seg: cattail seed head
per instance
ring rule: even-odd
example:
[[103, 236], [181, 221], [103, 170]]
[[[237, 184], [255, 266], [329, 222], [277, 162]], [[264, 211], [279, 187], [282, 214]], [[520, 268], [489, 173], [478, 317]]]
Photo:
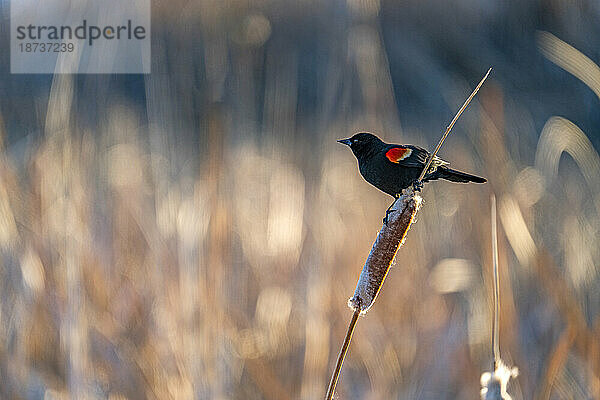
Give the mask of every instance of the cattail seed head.
[[518, 376], [518, 368], [514, 367], [508, 367], [500, 359], [496, 366], [495, 372], [484, 372], [481, 377], [481, 400], [512, 400], [512, 397], [507, 392], [507, 387], [509, 379]]
[[363, 268], [353, 297], [349, 299], [348, 304], [354, 311], [360, 311], [362, 315], [367, 312], [372, 305], [383, 284], [385, 278], [399, 248], [403, 243], [407, 233], [422, 202], [421, 196], [411, 188], [404, 190], [402, 194], [395, 202], [392, 207], [393, 211], [389, 213], [387, 224], [383, 225], [375, 241]]

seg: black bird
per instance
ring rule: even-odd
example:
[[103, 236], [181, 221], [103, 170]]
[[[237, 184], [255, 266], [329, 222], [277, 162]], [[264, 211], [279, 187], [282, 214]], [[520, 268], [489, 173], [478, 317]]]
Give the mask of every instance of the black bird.
[[[349, 146], [358, 161], [360, 173], [365, 180], [380, 190], [396, 198], [401, 194], [403, 189], [415, 184], [426, 163], [430, 153], [424, 149], [413, 145], [401, 145], [385, 143], [376, 136], [370, 133], [363, 132], [346, 139], [338, 140], [338, 142]], [[440, 179], [444, 179], [449, 181], [463, 183], [473, 182], [478, 183], [485, 183], [487, 179], [449, 168], [449, 163], [435, 156], [428, 171], [422, 182]]]

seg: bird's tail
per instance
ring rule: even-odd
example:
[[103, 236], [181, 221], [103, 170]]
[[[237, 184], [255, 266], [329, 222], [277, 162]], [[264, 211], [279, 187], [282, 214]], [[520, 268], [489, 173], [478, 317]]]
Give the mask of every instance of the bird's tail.
[[479, 183], [484, 183], [488, 181], [484, 178], [449, 168], [444, 166], [439, 166], [437, 170], [434, 175], [437, 175], [436, 178], [439, 178], [454, 182], [466, 183], [470, 182]]

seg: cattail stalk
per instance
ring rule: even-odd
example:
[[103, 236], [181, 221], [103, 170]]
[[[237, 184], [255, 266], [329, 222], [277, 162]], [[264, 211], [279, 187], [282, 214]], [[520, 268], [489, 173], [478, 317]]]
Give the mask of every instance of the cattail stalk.
[[342, 366], [346, 356], [354, 330], [360, 314], [360, 310], [355, 310], [352, 317], [346, 334], [345, 339], [339, 354], [334, 371], [331, 378], [328, 388], [326, 398], [328, 400], [332, 399], [337, 383], [338, 378], [341, 372]]
[[493, 312], [491, 342], [493, 362], [492, 368], [492, 372], [484, 372], [481, 377], [480, 381], [482, 388], [480, 394], [482, 400], [512, 400], [511, 396], [507, 393], [507, 387], [509, 379], [518, 375], [518, 369], [515, 367], [509, 367], [500, 359], [499, 336], [499, 285], [498, 262], [497, 231], [496, 204], [496, 198], [492, 193], [491, 200], [492, 253], [493, 267], [493, 279], [494, 307]]
[[493, 362], [493, 370], [496, 370], [500, 359], [499, 338], [499, 286], [498, 263], [497, 231], [496, 204], [496, 198], [492, 193], [491, 200], [491, 214], [492, 236], [492, 249], [493, 271], [494, 312], [492, 326], [492, 341], [491, 339]]
[[485, 75], [478, 84], [471, 94], [465, 101], [462, 106], [456, 114], [451, 122], [447, 127], [445, 131], [433, 152], [428, 159], [425, 167], [421, 173], [418, 179], [418, 184], [422, 181], [427, 173], [432, 162], [443, 143], [460, 116], [464, 111], [477, 93], [489, 75], [492, 70], [491, 66]]
[[[394, 203], [391, 211], [386, 217], [386, 222], [382, 227], [375, 241], [363, 268], [353, 297], [349, 299], [348, 304], [354, 312], [350, 323], [329, 384], [326, 396], [327, 400], [332, 400], [343, 364], [359, 316], [366, 313], [372, 305], [380, 291], [398, 250], [403, 243], [407, 233], [422, 203], [422, 199], [417, 190], [410, 188], [404, 190], [402, 194]], [[491, 67], [462, 106], [446, 129], [434, 151], [430, 155], [414, 187], [418, 188], [427, 173], [432, 162], [456, 122], [480, 88], [491, 72]]]

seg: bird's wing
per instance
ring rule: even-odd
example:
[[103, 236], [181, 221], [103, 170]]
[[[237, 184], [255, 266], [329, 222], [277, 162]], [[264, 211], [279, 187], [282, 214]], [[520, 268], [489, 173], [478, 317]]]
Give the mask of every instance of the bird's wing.
[[385, 155], [390, 162], [398, 164], [404, 161], [405, 163], [409, 158], [413, 157], [413, 149], [405, 146], [392, 145], [386, 152]]
[[[401, 145], [391, 145], [385, 154], [386, 158], [391, 162], [406, 167], [424, 167], [429, 154], [426, 150], [417, 146], [409, 145], [399, 146]], [[436, 168], [439, 166], [448, 164], [447, 162], [441, 159], [436, 156], [432, 162], [432, 168]]]

